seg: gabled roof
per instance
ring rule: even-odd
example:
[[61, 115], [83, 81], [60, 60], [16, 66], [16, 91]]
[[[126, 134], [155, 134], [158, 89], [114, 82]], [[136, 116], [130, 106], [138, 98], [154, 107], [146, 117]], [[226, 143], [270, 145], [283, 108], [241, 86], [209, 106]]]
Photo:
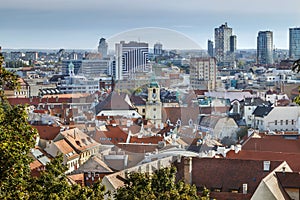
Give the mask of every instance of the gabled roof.
[[69, 159], [74, 158], [79, 156], [71, 146], [67, 143], [65, 139], [64, 139], [54, 142], [54, 144], [62, 154], [67, 155], [65, 156]]
[[180, 119], [182, 125], [187, 125], [189, 124], [189, 120], [192, 119], [194, 124], [195, 123], [196, 123], [198, 118], [199, 112], [199, 108], [185, 107], [167, 107], [162, 109], [162, 118], [163, 122], [165, 122], [169, 119], [171, 123], [176, 124], [177, 120]]
[[67, 130], [60, 133], [61, 137], [62, 135], [63, 137], [73, 149], [75, 149], [78, 153], [91, 148], [101, 145], [91, 138], [86, 134], [78, 129], [79, 128], [75, 128], [73, 129]]
[[130, 106], [118, 93], [114, 92], [113, 92], [109, 94], [109, 96], [95, 106], [95, 110], [97, 114], [103, 110], [136, 110]]
[[248, 138], [248, 140], [243, 144], [242, 149], [245, 150], [259, 151], [272, 152], [296, 153], [300, 153], [300, 140], [298, 139], [285, 139], [284, 137], [275, 135], [273, 136], [269, 135], [271, 136], [266, 136], [259, 138], [254, 137]]
[[263, 151], [245, 150], [243, 149], [237, 153], [234, 153], [236, 152], [232, 150], [230, 151], [226, 154], [226, 158], [234, 159], [251, 160], [262, 160], [281, 161], [286, 161], [293, 171], [300, 171], [300, 153], [291, 153], [277, 152]]
[[258, 117], [262, 117], [266, 116], [272, 111], [273, 107], [264, 105], [262, 105], [258, 106], [253, 112], [253, 116], [254, 115]]
[[61, 127], [57, 126], [41, 125], [32, 125], [33, 128], [36, 128], [41, 139], [49, 140], [53, 140], [60, 132]]
[[75, 171], [80, 173], [85, 172], [92, 172], [105, 173], [109, 173], [113, 172], [100, 158], [96, 156], [92, 156], [82, 165]]
[[[284, 162], [280, 161], [270, 161], [270, 171], [264, 171], [264, 165], [263, 161], [249, 160], [228, 159], [216, 158], [192, 158], [192, 184], [194, 184], [198, 187], [206, 187], [211, 190], [218, 189], [222, 192], [226, 192], [231, 193], [232, 190], [235, 190], [242, 194], [243, 188], [243, 184], [247, 184], [248, 193], [253, 194], [263, 178], [267, 176], [271, 172], [278, 167]], [[182, 179], [184, 174], [183, 169], [184, 161], [182, 159], [180, 163], [176, 163], [178, 171], [178, 178]], [[231, 197], [234, 197], [234, 193], [232, 193]]]

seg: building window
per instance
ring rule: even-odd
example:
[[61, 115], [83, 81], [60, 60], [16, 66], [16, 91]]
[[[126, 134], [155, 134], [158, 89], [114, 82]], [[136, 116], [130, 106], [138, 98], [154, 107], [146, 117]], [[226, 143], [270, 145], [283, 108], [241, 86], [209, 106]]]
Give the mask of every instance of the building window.
[[277, 125], [277, 120], [275, 120], [275, 125]]
[[291, 124], [294, 125], [294, 120], [293, 121], [292, 119]]
[[280, 120], [280, 125], [283, 125], [283, 120]]
[[153, 108], [153, 111], [156, 111], [156, 108]]
[[286, 125], [288, 125], [288, 120], [286, 120]]

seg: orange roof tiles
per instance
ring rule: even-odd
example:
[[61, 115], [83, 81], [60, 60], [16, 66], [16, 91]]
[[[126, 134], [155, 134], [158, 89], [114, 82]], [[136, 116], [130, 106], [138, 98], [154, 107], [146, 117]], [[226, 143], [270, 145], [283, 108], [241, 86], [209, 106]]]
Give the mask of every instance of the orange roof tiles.
[[60, 129], [62, 129], [58, 126], [41, 125], [40, 125], [32, 125], [33, 128], [36, 128], [41, 139], [49, 140], [53, 140], [60, 132]]
[[63, 139], [55, 142], [54, 141], [55, 146], [59, 149], [61, 153], [66, 154], [74, 153], [69, 157], [68, 158], [72, 157], [71, 158], [78, 156], [79, 156], [71, 146]]
[[[196, 184], [196, 187], [201, 187], [205, 186], [211, 190], [218, 189], [222, 192], [226, 192], [232, 194], [229, 196], [233, 199], [235, 194], [230, 192], [233, 190], [237, 190], [240, 194], [242, 192], [243, 186], [246, 183], [248, 186], [248, 193], [253, 194], [256, 189], [263, 178], [265, 177], [282, 163], [282, 161], [271, 161], [270, 166], [270, 171], [264, 171], [263, 165], [263, 161], [251, 160], [232, 159], [212, 158], [192, 158], [192, 184]], [[183, 179], [184, 166], [184, 160], [180, 161], [182, 162], [176, 164], [178, 171], [177, 175], [179, 179]], [[215, 198], [212, 194], [211, 198]]]
[[96, 141], [91, 138], [86, 134], [79, 130], [78, 128], [74, 128], [74, 129], [67, 130], [60, 133], [64, 138], [74, 149], [78, 151], [82, 151], [87, 149], [92, 148], [99, 145]]
[[[248, 138], [243, 145], [242, 149], [244, 150], [261, 151], [278, 152], [293, 153], [300, 153], [300, 139], [294, 139], [290, 138], [293, 136], [279, 135], [266, 135], [260, 138]], [[294, 136], [292, 137], [296, 137], [298, 136]]]

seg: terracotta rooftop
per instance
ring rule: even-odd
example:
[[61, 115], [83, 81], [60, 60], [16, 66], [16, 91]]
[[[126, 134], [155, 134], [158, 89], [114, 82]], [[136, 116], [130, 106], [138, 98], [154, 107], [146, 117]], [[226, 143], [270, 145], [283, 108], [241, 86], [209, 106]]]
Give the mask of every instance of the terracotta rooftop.
[[128, 135], [118, 126], [106, 126], [106, 129], [108, 130], [100, 131], [96, 131], [96, 132], [93, 137], [94, 140], [102, 144], [113, 144], [115, 145], [119, 143], [120, 142], [126, 142], [127, 137]]
[[67, 130], [60, 133], [69, 144], [77, 151], [83, 151], [87, 149], [92, 148], [99, 145], [96, 141], [91, 138], [86, 134], [78, 129], [79, 128], [75, 128], [73, 129]]
[[281, 161], [286, 161], [289, 165], [293, 171], [300, 171], [300, 153], [293, 153], [273, 152], [268, 152], [254, 151], [242, 150], [237, 153], [236, 153], [232, 150], [233, 151], [229, 151], [226, 155], [227, 158], [234, 159], [253, 160], [262, 160]]
[[43, 98], [85, 98], [91, 95], [88, 93], [72, 93], [70, 94], [62, 94], [48, 95], [44, 95]]
[[[269, 171], [264, 171], [264, 165], [263, 161], [251, 160], [230, 159], [214, 158], [192, 158], [192, 183], [201, 188], [206, 187], [212, 191], [218, 190], [221, 192], [226, 192], [232, 194], [231, 199], [235, 199], [235, 194], [231, 191], [236, 191], [241, 194], [243, 189], [243, 184], [247, 184], [248, 188], [248, 193], [253, 194], [256, 189], [263, 178], [267, 176], [271, 172], [281, 164], [284, 162], [280, 161], [271, 161]], [[183, 157], [180, 163], [176, 163], [178, 170], [178, 178], [181, 179], [183, 178], [183, 166], [184, 162]], [[211, 195], [212, 199], [215, 197]]]
[[59, 149], [59, 151], [65, 155], [71, 155], [69, 156], [68, 157], [68, 158], [72, 158], [77, 157], [79, 156], [71, 146], [63, 139], [55, 142], [54, 141], [55, 146]]
[[273, 152], [294, 153], [300, 153], [300, 140], [297, 135], [288, 136], [284, 135], [266, 135], [260, 138], [255, 138], [251, 137], [246, 140], [242, 145], [242, 149], [244, 150], [255, 151], [264, 151]]
[[98, 157], [96, 156], [92, 156], [82, 165], [75, 171], [78, 172], [92, 172], [105, 173], [109, 173], [113, 172], [107, 165], [107, 164]]
[[41, 139], [49, 140], [53, 140], [60, 132], [61, 127], [57, 126], [41, 125], [30, 125], [34, 128], [36, 128]]
[[84, 177], [84, 173], [79, 173], [81, 174], [76, 174], [68, 175], [67, 177], [76, 183], [82, 186], [84, 186], [85, 181]]
[[103, 110], [136, 110], [130, 106], [122, 97], [122, 96], [115, 92], [111, 92], [108, 97], [103, 100], [103, 101], [96, 105], [95, 109], [97, 114]]
[[167, 108], [163, 108], [162, 114], [162, 118], [163, 122], [166, 122], [168, 119], [172, 122], [170, 123], [176, 124], [177, 120], [180, 119], [182, 125], [187, 125], [189, 124], [189, 120], [192, 119], [194, 123], [198, 121], [197, 120], [199, 113], [199, 108], [187, 107], [165, 107]]
[[131, 137], [130, 139], [130, 143], [148, 144], [158, 144], [158, 142], [162, 141], [165, 139], [161, 136], [152, 136], [150, 137], [144, 137], [140, 138], [136, 137]]

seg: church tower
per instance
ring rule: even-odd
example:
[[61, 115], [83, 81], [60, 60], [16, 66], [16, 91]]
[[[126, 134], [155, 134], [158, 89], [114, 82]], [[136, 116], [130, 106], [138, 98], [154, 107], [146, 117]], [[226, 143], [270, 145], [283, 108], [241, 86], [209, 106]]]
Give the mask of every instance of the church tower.
[[157, 82], [153, 81], [152, 81], [149, 86], [148, 89], [148, 98], [146, 104], [146, 119], [150, 120], [153, 123], [157, 126], [158, 126], [161, 124], [162, 120], [162, 103], [160, 97], [160, 88]]

